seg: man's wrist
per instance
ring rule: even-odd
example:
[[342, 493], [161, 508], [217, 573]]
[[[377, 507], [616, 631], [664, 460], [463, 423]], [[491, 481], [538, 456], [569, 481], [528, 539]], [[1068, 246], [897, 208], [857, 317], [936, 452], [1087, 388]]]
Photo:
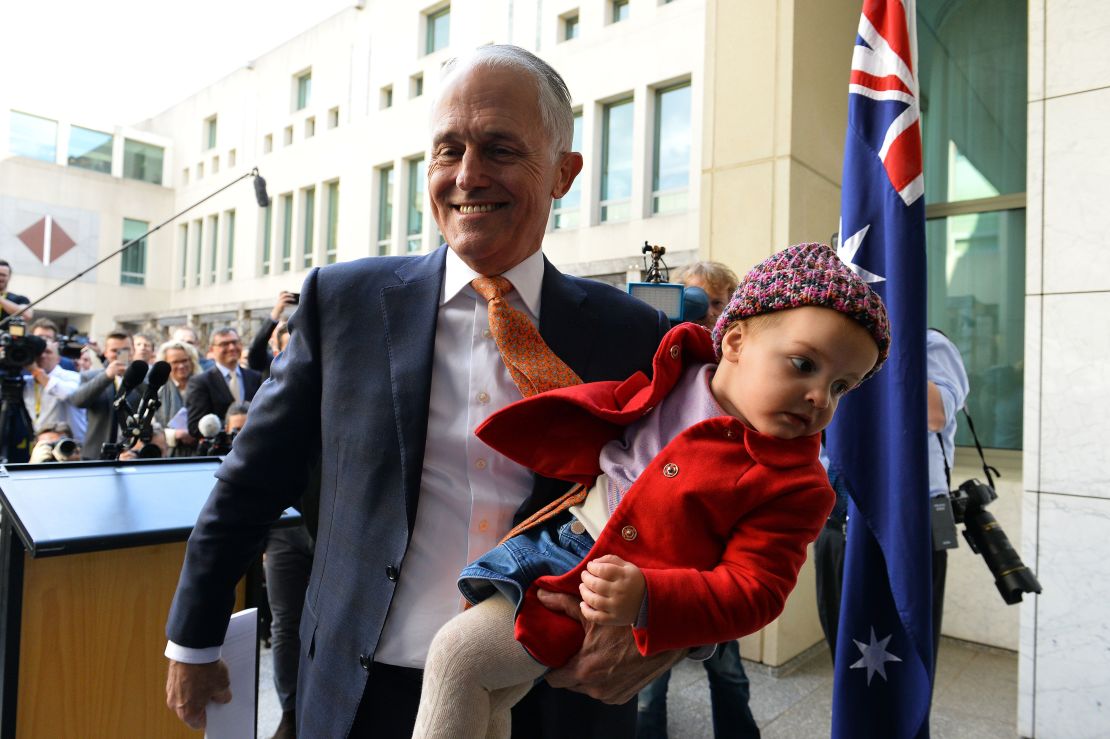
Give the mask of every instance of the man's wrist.
[[164, 654], [168, 658], [181, 663], [192, 664], [201, 664], [214, 662], [220, 659], [222, 646], [203, 648], [192, 648], [181, 646], [168, 639]]

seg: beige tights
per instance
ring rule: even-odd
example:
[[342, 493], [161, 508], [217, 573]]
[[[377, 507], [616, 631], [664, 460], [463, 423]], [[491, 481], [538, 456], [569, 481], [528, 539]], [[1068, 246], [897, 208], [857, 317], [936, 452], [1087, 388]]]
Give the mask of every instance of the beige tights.
[[425, 669], [420, 702], [413, 739], [508, 739], [511, 728], [511, 709], [548, 669], [537, 661], [514, 639], [514, 607], [503, 595], [496, 594], [458, 615], [443, 626], [432, 641]]

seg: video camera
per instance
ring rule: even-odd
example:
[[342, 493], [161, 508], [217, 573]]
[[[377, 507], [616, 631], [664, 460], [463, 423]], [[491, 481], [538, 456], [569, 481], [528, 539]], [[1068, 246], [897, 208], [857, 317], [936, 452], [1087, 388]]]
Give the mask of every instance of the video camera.
[[26, 334], [24, 321], [19, 318], [12, 318], [9, 323], [7, 331], [0, 332], [0, 367], [7, 373], [21, 374], [23, 368], [31, 364], [45, 351], [46, 343], [41, 337]]
[[[669, 283], [669, 269], [663, 260], [667, 248], [661, 245], [652, 245], [645, 241], [642, 251], [644, 263], [644, 282], [630, 282], [627, 289], [629, 294], [663, 312], [673, 326], [686, 321], [698, 321], [705, 317], [709, 308], [709, 299], [704, 290], [698, 287], [685, 287], [679, 284]], [[648, 255], [652, 258], [649, 264]]]

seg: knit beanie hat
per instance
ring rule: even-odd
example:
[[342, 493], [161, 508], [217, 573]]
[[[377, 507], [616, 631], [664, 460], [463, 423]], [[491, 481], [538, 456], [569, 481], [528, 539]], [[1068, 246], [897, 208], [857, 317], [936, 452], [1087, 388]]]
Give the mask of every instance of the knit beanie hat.
[[867, 330], [877, 345], [879, 352], [875, 365], [863, 379], [867, 379], [877, 372], [888, 356], [890, 345], [890, 324], [882, 299], [825, 244], [806, 243], [788, 247], [758, 264], [744, 277], [712, 331], [712, 338], [716, 356], [720, 358], [723, 335], [731, 324], [740, 319], [806, 306], [824, 307], [835, 310], [853, 319]]

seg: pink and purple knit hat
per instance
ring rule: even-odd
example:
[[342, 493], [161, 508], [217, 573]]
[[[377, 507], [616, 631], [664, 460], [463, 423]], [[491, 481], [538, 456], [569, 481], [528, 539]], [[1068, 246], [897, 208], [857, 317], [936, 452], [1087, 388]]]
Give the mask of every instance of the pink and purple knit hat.
[[758, 264], [744, 277], [712, 331], [712, 337], [716, 355], [720, 357], [721, 341], [726, 330], [735, 321], [756, 316], [805, 306], [826, 307], [840, 312], [861, 324], [871, 335], [879, 349], [878, 360], [864, 379], [875, 374], [887, 358], [890, 346], [890, 328], [888, 316], [881, 298], [826, 245], [817, 243], [805, 243], [786, 248]]

